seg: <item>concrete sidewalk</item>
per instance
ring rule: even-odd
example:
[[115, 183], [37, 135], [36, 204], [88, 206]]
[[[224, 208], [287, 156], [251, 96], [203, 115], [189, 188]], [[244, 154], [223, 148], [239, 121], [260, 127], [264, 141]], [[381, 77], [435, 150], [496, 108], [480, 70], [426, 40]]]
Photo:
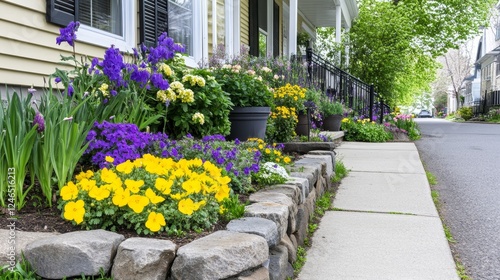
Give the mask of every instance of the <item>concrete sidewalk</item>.
[[302, 280], [344, 280], [357, 279], [364, 280], [375, 279], [414, 280], [433, 279], [440, 280], [459, 279], [451, 252], [443, 230], [442, 224], [432, 200], [430, 189], [417, 149], [413, 143], [369, 143], [343, 142], [336, 150], [338, 160], [342, 161], [351, 172], [342, 181], [333, 203], [336, 210], [326, 212], [312, 238], [312, 247], [308, 249], [305, 264], [297, 279]]

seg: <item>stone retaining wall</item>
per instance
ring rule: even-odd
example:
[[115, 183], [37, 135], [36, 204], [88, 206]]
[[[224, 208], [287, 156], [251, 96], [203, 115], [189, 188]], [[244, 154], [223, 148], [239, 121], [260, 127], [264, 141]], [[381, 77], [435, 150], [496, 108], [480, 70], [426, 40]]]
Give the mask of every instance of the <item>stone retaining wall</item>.
[[[103, 230], [80, 231], [63, 234], [57, 234], [28, 242], [21, 248], [17, 248], [19, 254], [22, 249], [26, 258], [41, 277], [51, 279], [60, 279], [67, 277], [84, 275], [98, 275], [101, 268], [112, 274], [114, 279], [191, 279], [230, 279], [247, 280], [282, 279], [293, 278], [293, 269], [291, 264], [297, 260], [297, 246], [302, 246], [307, 235], [308, 222], [314, 211], [316, 199], [332, 186], [331, 178], [334, 174], [335, 154], [330, 151], [317, 150], [309, 152], [296, 162], [291, 173], [292, 179], [284, 184], [271, 186], [250, 195], [249, 199], [251, 203], [246, 207], [244, 217], [230, 222], [224, 230], [218, 231], [180, 247], [170, 241], [151, 238], [131, 238], [125, 239], [123, 235]], [[2, 254], [1, 264], [9, 260]], [[22, 239], [23, 233], [19, 233], [17, 237]], [[4, 229], [0, 236], [7, 234]], [[2, 248], [5, 252], [9, 248]]]

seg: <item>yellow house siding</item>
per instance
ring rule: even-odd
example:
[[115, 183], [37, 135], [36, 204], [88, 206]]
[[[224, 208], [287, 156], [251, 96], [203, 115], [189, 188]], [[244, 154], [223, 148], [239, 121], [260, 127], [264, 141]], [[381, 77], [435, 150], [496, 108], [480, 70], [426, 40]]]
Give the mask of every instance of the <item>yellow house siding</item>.
[[[57, 46], [55, 40], [59, 33], [59, 27], [46, 22], [45, 13], [45, 1], [4, 0], [0, 2], [0, 31], [0, 47], [0, 84], [42, 87], [44, 86], [44, 77], [47, 77], [54, 72], [56, 67], [61, 68], [60, 59], [60, 55], [70, 55], [73, 50], [66, 42]], [[95, 56], [102, 57], [104, 53], [104, 48], [76, 41], [76, 50], [77, 54], [84, 54], [93, 57]]]
[[240, 40], [242, 45], [249, 46], [249, 0], [241, 0], [241, 8], [240, 15], [241, 13], [240, 25], [241, 35]]

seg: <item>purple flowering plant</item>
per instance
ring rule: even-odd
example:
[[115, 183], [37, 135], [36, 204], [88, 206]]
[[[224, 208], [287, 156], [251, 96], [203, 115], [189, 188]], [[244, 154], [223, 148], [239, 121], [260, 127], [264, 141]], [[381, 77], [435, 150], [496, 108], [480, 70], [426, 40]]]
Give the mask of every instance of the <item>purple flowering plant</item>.
[[101, 123], [95, 123], [93, 128], [87, 135], [88, 147], [81, 161], [81, 165], [91, 165], [97, 168], [108, 167], [110, 163], [106, 161], [106, 156], [111, 156], [114, 160], [113, 164], [117, 165], [128, 160], [133, 160], [141, 157], [145, 154], [149, 154], [163, 158], [172, 158], [176, 160], [185, 159], [189, 160], [198, 158], [204, 161], [210, 161], [226, 172], [231, 179], [231, 188], [237, 193], [247, 193], [252, 189], [251, 178], [252, 174], [258, 172], [262, 153], [252, 149], [240, 142], [226, 141], [223, 135], [218, 134], [206, 136], [201, 139], [196, 139], [190, 134], [179, 140], [170, 139], [164, 133], [154, 133], [140, 132], [137, 126], [133, 124], [113, 123], [105, 121]]

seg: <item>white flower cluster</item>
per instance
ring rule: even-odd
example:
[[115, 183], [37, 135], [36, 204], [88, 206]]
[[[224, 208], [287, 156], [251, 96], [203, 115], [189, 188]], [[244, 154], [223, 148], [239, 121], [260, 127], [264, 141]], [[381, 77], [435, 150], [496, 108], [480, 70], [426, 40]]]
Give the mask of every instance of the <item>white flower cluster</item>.
[[272, 174], [276, 174], [286, 179], [290, 178], [285, 168], [280, 165], [273, 162], [267, 162], [263, 164], [262, 168], [264, 172], [262, 174], [264, 178], [271, 176]]

